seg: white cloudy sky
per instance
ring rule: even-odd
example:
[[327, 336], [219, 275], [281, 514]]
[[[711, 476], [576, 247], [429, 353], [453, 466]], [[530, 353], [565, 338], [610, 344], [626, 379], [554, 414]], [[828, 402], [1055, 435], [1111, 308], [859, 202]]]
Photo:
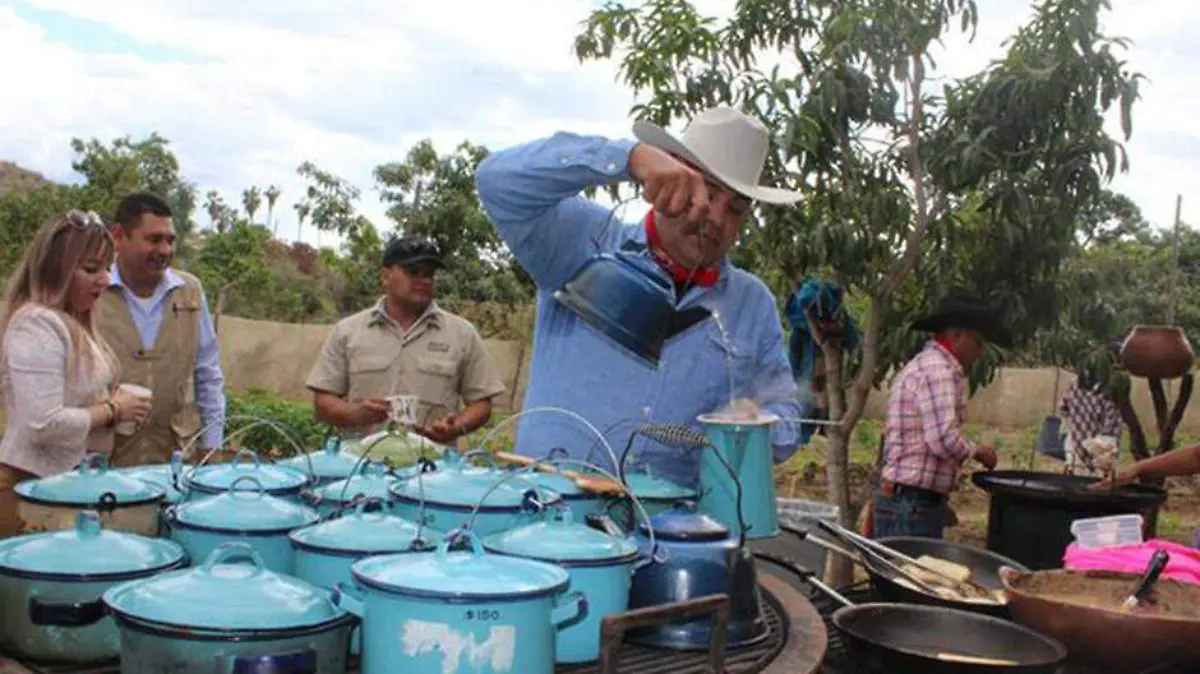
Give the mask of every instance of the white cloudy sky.
[[[72, 136], [111, 138], [128, 133], [137, 138], [156, 130], [172, 141], [186, 175], [204, 191], [216, 188], [230, 203], [240, 203], [241, 189], [252, 184], [281, 186], [280, 235], [291, 239], [296, 229], [291, 204], [303, 190], [294, 168], [306, 158], [357, 183], [364, 191], [363, 211], [382, 222], [382, 210], [371, 188], [370, 172], [376, 164], [400, 158], [415, 140], [430, 136], [445, 151], [464, 138], [495, 148], [562, 129], [625, 136], [632, 94], [615, 81], [613, 64], [578, 65], [570, 51], [577, 26], [598, 0], [0, 0], [0, 52], [6, 93], [0, 107], [0, 156], [59, 180], [73, 180], [68, 142]], [[1119, 178], [1114, 187], [1132, 196], [1156, 225], [1171, 223], [1176, 192], [1184, 195], [1184, 220], [1200, 221], [1200, 134], [1192, 120], [1200, 109], [1200, 53], [1191, 39], [1200, 32], [1200, 5], [1168, 0], [1113, 0], [1111, 30], [1134, 40], [1130, 64], [1149, 78], [1136, 111], [1130, 173]], [[999, 43], [1029, 16], [1026, 0], [981, 0], [981, 31], [972, 45], [956, 40], [938, 58], [946, 75], [967, 75], [1001, 54]], [[700, 6], [720, 12], [732, 4], [731, 0], [701, 0]]]

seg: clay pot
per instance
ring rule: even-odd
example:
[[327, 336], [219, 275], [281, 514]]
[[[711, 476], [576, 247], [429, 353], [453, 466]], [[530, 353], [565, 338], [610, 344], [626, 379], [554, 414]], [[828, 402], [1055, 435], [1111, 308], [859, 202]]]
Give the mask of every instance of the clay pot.
[[1194, 353], [1187, 337], [1181, 328], [1170, 326], [1156, 326], [1138, 325], [1133, 328], [1122, 343], [1120, 355], [1123, 366], [1134, 376], [1159, 379], [1172, 379], [1181, 377], [1189, 371], [1194, 361]]

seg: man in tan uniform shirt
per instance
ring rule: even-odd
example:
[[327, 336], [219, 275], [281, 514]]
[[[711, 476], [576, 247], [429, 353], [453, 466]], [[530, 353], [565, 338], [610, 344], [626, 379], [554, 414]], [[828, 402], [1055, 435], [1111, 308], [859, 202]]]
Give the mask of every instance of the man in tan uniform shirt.
[[153, 392], [150, 417], [131, 435], [117, 434], [110, 463], [118, 467], [168, 462], [174, 449], [182, 449], [201, 431], [187, 459], [199, 459], [204, 451], [222, 446], [226, 403], [219, 345], [202, 287], [195, 276], [169, 267], [174, 257], [176, 235], [169, 206], [155, 194], [135, 193], [123, 199], [109, 227], [116, 244], [117, 258], [111, 270], [112, 284], [96, 305], [96, 327], [120, 360], [120, 382], [141, 385]]
[[391, 240], [383, 255], [382, 283], [385, 295], [372, 307], [341, 320], [332, 330], [308, 379], [307, 386], [314, 393], [315, 418], [353, 433], [369, 433], [389, 418], [388, 395], [412, 395], [418, 397], [415, 432], [446, 445], [486, 424], [492, 411], [492, 399], [505, 389], [496, 376], [480, 335], [471, 323], [438, 307], [434, 301], [437, 270], [443, 266], [436, 246], [413, 236]]

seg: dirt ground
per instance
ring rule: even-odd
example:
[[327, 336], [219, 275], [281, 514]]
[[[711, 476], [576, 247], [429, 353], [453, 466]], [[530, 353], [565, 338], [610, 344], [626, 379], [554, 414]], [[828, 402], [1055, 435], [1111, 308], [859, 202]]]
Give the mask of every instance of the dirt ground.
[[[800, 450], [789, 462], [778, 467], [776, 473], [777, 495], [823, 502], [828, 502], [825, 475], [825, 439], [817, 436], [810, 445]], [[1058, 472], [1063, 470], [1064, 463], [1032, 452], [1039, 427], [1010, 430], [968, 427], [968, 435], [977, 441], [990, 442], [996, 447], [999, 458], [998, 468], [1023, 469], [1036, 471]], [[1169, 480], [1168, 485], [1169, 498], [1159, 514], [1158, 537], [1184, 543], [1191, 543], [1194, 528], [1200, 525], [1200, 481], [1193, 477]], [[951, 503], [959, 518], [959, 524], [947, 533], [954, 540], [983, 543], [986, 530], [989, 496], [970, 482], [968, 473], [960, 487], [952, 496]], [[863, 421], [855, 428], [851, 445], [851, 473], [852, 495], [856, 500], [863, 496], [864, 487], [878, 447], [881, 424], [875, 421]], [[1200, 443], [1200, 438], [1185, 435], [1177, 438], [1176, 447]], [[1131, 463], [1127, 446], [1122, 448], [1123, 464]], [[1148, 438], [1152, 447], [1157, 441], [1153, 438]]]

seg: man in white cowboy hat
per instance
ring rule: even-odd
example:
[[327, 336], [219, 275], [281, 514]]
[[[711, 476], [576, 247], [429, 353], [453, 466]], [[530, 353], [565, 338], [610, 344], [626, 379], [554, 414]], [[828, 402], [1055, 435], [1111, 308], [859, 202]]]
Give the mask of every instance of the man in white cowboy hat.
[[[698, 427], [697, 416], [727, 408], [735, 397], [742, 411], [766, 411], [783, 419], [771, 428], [775, 460], [784, 460], [794, 452], [799, 434], [791, 420], [801, 416], [774, 297], [759, 279], [731, 264], [726, 257], [756, 202], [788, 206], [801, 198], [798, 192], [758, 184], [771, 139], [765, 125], [733, 109], [721, 106], [696, 115], [680, 139], [647, 121], [634, 124], [635, 141], [562, 133], [499, 151], [480, 164], [476, 184], [484, 208], [502, 239], [538, 285], [537, 325], [525, 409], [556, 406], [583, 416], [620, 453], [636, 427], [648, 424], [677, 424]], [[554, 295], [598, 253], [618, 252], [669, 290], [675, 309], [656, 365], [634, 354], [585, 321]], [[560, 447], [578, 460], [587, 456], [609, 468], [611, 460], [595, 450], [596, 436], [566, 415], [538, 414], [523, 418], [515, 450], [540, 457]], [[615, 223], [612, 210], [580, 196], [585, 189], [631, 181], [638, 183], [652, 208], [641, 223]], [[656, 475], [686, 486], [697, 481], [697, 457], [692, 453], [639, 441], [638, 458], [652, 465]]]
[[975, 460], [991, 471], [998, 461], [993, 447], [976, 444], [962, 434], [966, 419], [967, 387], [965, 372], [983, 355], [988, 342], [1008, 347], [1011, 340], [995, 313], [975, 297], [957, 291], [943, 298], [935, 312], [914, 322], [911, 329], [933, 334], [920, 353], [905, 365], [894, 381], [885, 416], [883, 463], [880, 481], [872, 502], [874, 537], [907, 536], [942, 538], [944, 527], [954, 519], [948, 503], [949, 494], [956, 488], [960, 470], [967, 461]]

